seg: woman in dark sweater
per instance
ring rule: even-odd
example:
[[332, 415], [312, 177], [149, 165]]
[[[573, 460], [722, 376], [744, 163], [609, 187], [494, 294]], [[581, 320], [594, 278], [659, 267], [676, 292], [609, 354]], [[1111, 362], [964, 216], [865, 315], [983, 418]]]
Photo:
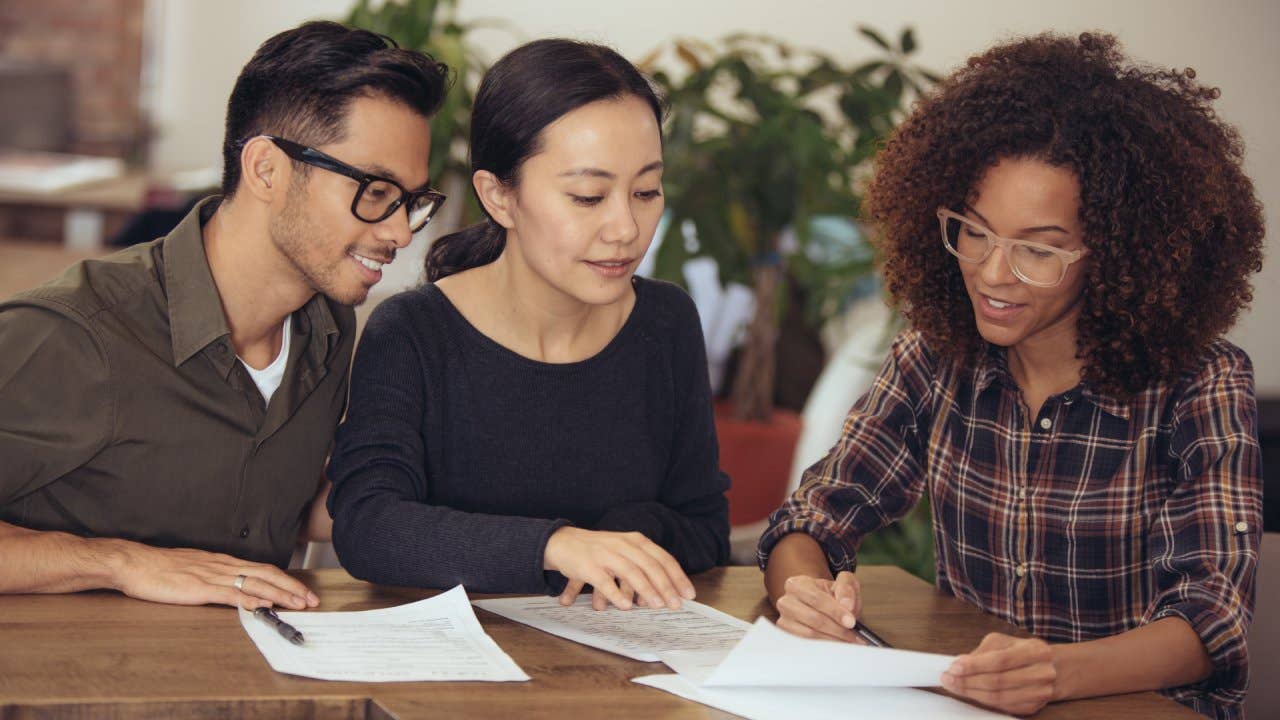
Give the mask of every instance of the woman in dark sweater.
[[487, 73], [476, 96], [471, 143], [474, 190], [487, 217], [484, 223], [435, 241], [427, 260], [427, 285], [388, 299], [372, 314], [356, 353], [348, 415], [338, 434], [330, 469], [334, 545], [346, 569], [357, 577], [381, 583], [436, 587], [461, 583], [474, 592], [557, 592], [567, 604], [589, 583], [595, 608], [641, 604], [675, 607], [695, 594], [687, 576], [722, 563], [728, 556], [727, 477], [720, 472], [702, 336], [695, 308], [686, 293], [671, 284], [632, 277], [662, 214], [661, 102], [634, 66], [608, 48], [565, 40], [540, 40], [511, 51]]

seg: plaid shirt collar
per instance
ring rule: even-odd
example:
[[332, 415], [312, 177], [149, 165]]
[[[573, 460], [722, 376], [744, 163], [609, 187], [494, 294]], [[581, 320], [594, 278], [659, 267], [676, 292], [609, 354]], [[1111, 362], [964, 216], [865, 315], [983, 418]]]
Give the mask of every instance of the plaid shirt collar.
[[[975, 384], [978, 392], [985, 392], [992, 383], [998, 382], [1011, 391], [1018, 392], [1019, 388], [1008, 367], [1006, 349], [988, 342], [985, 350], [978, 359], [975, 370]], [[1103, 411], [1119, 419], [1128, 420], [1130, 416], [1129, 405], [1112, 395], [1093, 390], [1082, 380], [1078, 385], [1065, 393], [1068, 398], [1073, 395], [1084, 398]]]

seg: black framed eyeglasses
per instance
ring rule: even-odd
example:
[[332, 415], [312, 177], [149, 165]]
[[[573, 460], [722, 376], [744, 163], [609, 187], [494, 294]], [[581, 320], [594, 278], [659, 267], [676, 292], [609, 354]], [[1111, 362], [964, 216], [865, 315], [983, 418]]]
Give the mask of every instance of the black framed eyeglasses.
[[446, 196], [437, 190], [429, 188], [410, 192], [394, 180], [366, 173], [313, 148], [285, 139], [270, 135], [262, 135], [274, 143], [287, 155], [294, 160], [351, 178], [359, 183], [351, 205], [351, 212], [358, 219], [367, 223], [378, 223], [388, 218], [402, 206], [406, 208], [410, 232], [415, 233], [425, 227], [446, 200]]

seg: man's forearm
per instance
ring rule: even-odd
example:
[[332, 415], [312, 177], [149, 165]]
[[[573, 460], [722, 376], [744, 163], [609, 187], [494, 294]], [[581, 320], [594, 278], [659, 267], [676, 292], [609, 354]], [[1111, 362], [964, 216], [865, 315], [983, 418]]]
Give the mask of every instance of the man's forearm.
[[107, 539], [86, 539], [68, 533], [34, 531], [0, 521], [0, 593], [58, 593], [115, 587], [115, 571], [120, 555], [120, 544], [127, 541]]
[[1168, 617], [1142, 627], [1109, 637], [1091, 641], [1052, 646], [1058, 678], [1053, 700], [1062, 700], [1150, 690], [1186, 685], [1205, 680], [1212, 671], [1212, 663], [1199, 637], [1187, 622], [1178, 617]]
[[766, 588], [771, 602], [776, 603], [779, 597], [785, 594], [784, 586], [787, 578], [796, 575], [802, 575], [826, 579], [832, 578], [825, 554], [818, 542], [803, 532], [795, 532], [784, 536], [774, 547], [770, 553], [765, 575]]

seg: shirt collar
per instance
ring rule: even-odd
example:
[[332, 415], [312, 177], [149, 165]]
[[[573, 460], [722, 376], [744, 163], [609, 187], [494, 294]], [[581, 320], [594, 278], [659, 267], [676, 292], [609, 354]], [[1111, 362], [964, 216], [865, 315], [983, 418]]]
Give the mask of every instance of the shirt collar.
[[[987, 342], [985, 350], [980, 353], [976, 366], [975, 383], [978, 392], [983, 392], [993, 383], [998, 381], [1011, 391], [1018, 392], [1017, 384], [1008, 368], [1006, 349]], [[1082, 380], [1078, 385], [1064, 393], [1065, 398], [1080, 397], [1090, 402], [1101, 410], [1126, 421], [1129, 417], [1129, 406], [1112, 395], [1093, 390]]]
[[174, 365], [181, 365], [214, 341], [229, 334], [229, 329], [204, 248], [202, 226], [214, 212], [221, 200], [217, 195], [200, 201], [163, 241], [164, 274]]
[[983, 349], [978, 355], [976, 363], [976, 387], [979, 392], [985, 391], [990, 385], [997, 382], [1016, 392], [1018, 388], [1016, 382], [1008, 368], [1005, 349], [990, 343], [983, 343]]
[[[222, 200], [221, 196], [213, 196], [200, 201], [163, 241], [164, 271], [174, 365], [181, 365], [214, 342], [225, 338], [223, 345], [213, 357], [223, 372], [229, 372], [234, 356], [229, 339], [230, 332], [205, 251], [202, 227], [210, 219]], [[341, 334], [328, 300], [317, 292], [294, 316], [304, 334], [330, 339], [323, 355], [337, 343], [332, 337]]]
[[1078, 388], [1081, 396], [1105, 412], [1123, 420], [1128, 420], [1130, 413], [1128, 404], [1121, 401], [1115, 396], [1094, 391], [1082, 383]]

